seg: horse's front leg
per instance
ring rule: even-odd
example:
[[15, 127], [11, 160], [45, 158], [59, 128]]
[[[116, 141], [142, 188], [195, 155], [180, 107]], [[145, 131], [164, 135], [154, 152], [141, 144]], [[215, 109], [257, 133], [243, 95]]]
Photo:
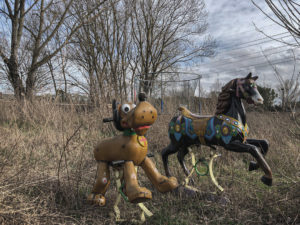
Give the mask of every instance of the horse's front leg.
[[184, 158], [189, 151], [187, 147], [181, 147], [178, 152], [177, 157], [178, 160], [181, 166], [184, 171], [184, 172], [187, 177], [190, 173], [185, 164]]
[[251, 154], [256, 160], [259, 166], [261, 167], [265, 174], [261, 179], [264, 184], [271, 186], [272, 184], [272, 172], [268, 164], [265, 160], [262, 153], [261, 152], [257, 146], [247, 143], [242, 143], [239, 141], [234, 141], [224, 146], [226, 148], [225, 149], [236, 152], [247, 152]]
[[168, 164], [168, 156], [171, 154], [173, 154], [177, 152], [178, 151], [178, 147], [171, 142], [167, 147], [163, 149], [161, 154], [164, 167], [166, 176], [169, 177], [171, 177], [171, 175]]
[[[248, 139], [247, 138], [246, 143], [256, 146], [257, 147], [258, 147], [263, 155], [264, 157], [267, 153], [269, 148], [269, 144], [267, 140]], [[257, 162], [251, 161], [249, 165], [249, 171], [256, 170], [259, 168], [259, 164]]]

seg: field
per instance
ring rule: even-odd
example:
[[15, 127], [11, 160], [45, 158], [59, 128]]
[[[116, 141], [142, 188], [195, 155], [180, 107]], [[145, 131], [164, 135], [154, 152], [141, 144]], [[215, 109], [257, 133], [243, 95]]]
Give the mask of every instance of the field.
[[[96, 163], [93, 157], [93, 148], [98, 141], [117, 133], [111, 124], [102, 124], [102, 117], [110, 117], [110, 108], [101, 106], [101, 109], [87, 110], [74, 105], [62, 106], [46, 101], [40, 101], [29, 104], [25, 102], [21, 107], [15, 102], [0, 102], [0, 224], [116, 224], [114, 218], [111, 214], [114, 202], [117, 195], [115, 182], [113, 181], [107, 194], [107, 206], [102, 208], [93, 206], [86, 203], [86, 198], [94, 183], [96, 171]], [[216, 150], [223, 155], [217, 159], [214, 165], [214, 172], [220, 185], [226, 190], [220, 194], [208, 177], [198, 177], [193, 174], [194, 184], [201, 192], [195, 196], [175, 193], [162, 194], [156, 191], [145, 176], [142, 170], [138, 170], [140, 185], [149, 188], [153, 193], [153, 200], [144, 204], [155, 214], [150, 218], [144, 224], [271, 224], [300, 224], [300, 144], [299, 129], [295, 124], [294, 119], [289, 112], [266, 112], [254, 110], [250, 110], [247, 115], [251, 138], [266, 139], [270, 142], [270, 148], [266, 158], [273, 171], [274, 178], [272, 187], [265, 186], [259, 179], [264, 173], [260, 170], [249, 173], [248, 166], [251, 155], [228, 152], [221, 148]], [[160, 156], [160, 151], [168, 144], [167, 123], [176, 112], [175, 108], [168, 114], [162, 114], [147, 134], [149, 145], [149, 152], [154, 154], [154, 160], [159, 170], [164, 173]], [[126, 220], [120, 224], [132, 224], [132, 219], [139, 219], [139, 208], [135, 205], [120, 201], [121, 217]], [[179, 166], [176, 155], [171, 155], [170, 160], [171, 171], [181, 183], [184, 179], [183, 172]], [[205, 146], [200, 149], [192, 149], [197, 158], [210, 156], [211, 150]], [[190, 156], [186, 156], [187, 164], [191, 167]], [[212, 113], [212, 109], [207, 106], [205, 113]]]

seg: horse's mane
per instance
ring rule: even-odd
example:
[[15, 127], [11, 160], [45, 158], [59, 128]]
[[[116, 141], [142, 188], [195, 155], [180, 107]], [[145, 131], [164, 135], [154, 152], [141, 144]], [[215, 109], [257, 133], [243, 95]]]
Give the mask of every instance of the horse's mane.
[[218, 114], [222, 114], [226, 112], [230, 106], [230, 101], [231, 95], [233, 91], [234, 89], [235, 91], [236, 79], [229, 81], [224, 87], [223, 85], [222, 90], [218, 97], [217, 105], [215, 114], [218, 115]]

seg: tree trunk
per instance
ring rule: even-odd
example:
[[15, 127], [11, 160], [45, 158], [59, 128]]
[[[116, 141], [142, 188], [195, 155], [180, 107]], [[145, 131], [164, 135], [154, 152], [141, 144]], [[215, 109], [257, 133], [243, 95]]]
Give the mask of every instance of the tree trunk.
[[34, 96], [35, 84], [35, 75], [36, 71], [35, 70], [31, 70], [31, 72], [30, 70], [27, 76], [26, 83], [26, 89], [25, 96], [27, 100], [32, 100]]
[[18, 71], [17, 66], [16, 60], [15, 60], [12, 58], [11, 58], [8, 64], [9, 74], [9, 80], [12, 85], [12, 86], [14, 90], [14, 94], [17, 100], [21, 100], [24, 98], [25, 94], [25, 89], [24, 87]]
[[50, 59], [47, 63], [49, 68], [53, 84], [53, 85], [55, 92], [55, 94], [56, 98], [58, 93], [57, 92], [57, 87], [55, 78], [54, 73], [53, 65], [52, 64], [52, 60]]

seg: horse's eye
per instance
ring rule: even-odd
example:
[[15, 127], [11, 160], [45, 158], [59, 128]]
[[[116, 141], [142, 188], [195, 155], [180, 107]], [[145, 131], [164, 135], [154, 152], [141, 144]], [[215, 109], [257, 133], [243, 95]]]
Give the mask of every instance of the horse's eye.
[[129, 112], [131, 108], [130, 109], [130, 105], [126, 104], [123, 104], [121, 108], [121, 109], [124, 113], [128, 113]]

